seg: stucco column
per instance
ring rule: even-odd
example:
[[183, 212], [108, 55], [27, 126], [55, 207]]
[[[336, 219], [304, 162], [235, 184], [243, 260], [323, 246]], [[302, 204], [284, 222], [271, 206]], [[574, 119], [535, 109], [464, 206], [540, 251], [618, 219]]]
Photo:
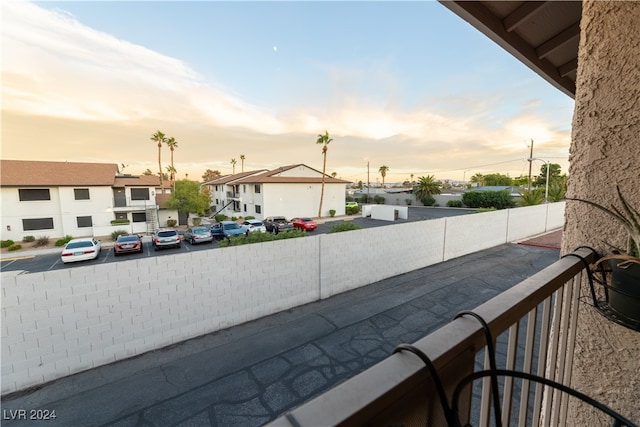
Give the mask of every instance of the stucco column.
[[[569, 172], [568, 196], [592, 200], [603, 205], [610, 205], [618, 200], [614, 192], [616, 182], [633, 206], [640, 209], [640, 2], [604, 1], [585, 0], [583, 4], [577, 80]], [[640, 421], [640, 334], [607, 320], [586, 304], [580, 304], [580, 309], [572, 384], [576, 388], [610, 406], [636, 422]], [[607, 243], [626, 248], [626, 234], [604, 214], [582, 203], [568, 201], [563, 240], [563, 252], [569, 252], [581, 245], [590, 245], [603, 253], [608, 250]], [[583, 410], [572, 408], [568, 420], [571, 425], [602, 425]]]

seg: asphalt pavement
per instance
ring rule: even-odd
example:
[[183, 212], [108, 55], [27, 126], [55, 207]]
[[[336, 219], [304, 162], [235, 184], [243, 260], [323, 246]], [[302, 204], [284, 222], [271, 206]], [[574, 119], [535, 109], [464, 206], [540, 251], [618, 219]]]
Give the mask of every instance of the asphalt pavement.
[[[459, 310], [472, 309], [559, 259], [559, 250], [547, 247], [507, 244], [383, 280], [356, 290], [177, 344], [172, 346], [61, 379], [32, 390], [2, 397], [3, 426], [244, 426], [262, 425], [355, 375], [390, 355], [397, 343], [414, 342], [448, 322]], [[48, 421], [28, 420], [31, 415], [43, 417], [48, 414]]]

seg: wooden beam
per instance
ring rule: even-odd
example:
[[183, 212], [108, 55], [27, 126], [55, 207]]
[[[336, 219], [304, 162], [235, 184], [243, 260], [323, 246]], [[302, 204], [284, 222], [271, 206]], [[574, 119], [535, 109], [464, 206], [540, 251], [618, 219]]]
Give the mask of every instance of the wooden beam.
[[542, 59], [554, 51], [568, 42], [580, 37], [580, 26], [578, 21], [576, 23], [567, 28], [556, 35], [550, 39], [540, 45], [535, 49], [539, 59]]
[[558, 67], [558, 72], [561, 77], [565, 77], [570, 73], [577, 70], [578, 62], [577, 58], [576, 58]]
[[511, 32], [517, 28], [517, 27], [531, 16], [536, 13], [539, 9], [545, 5], [546, 1], [525, 1], [516, 9], [510, 14], [503, 19], [503, 23], [504, 27], [507, 32]]

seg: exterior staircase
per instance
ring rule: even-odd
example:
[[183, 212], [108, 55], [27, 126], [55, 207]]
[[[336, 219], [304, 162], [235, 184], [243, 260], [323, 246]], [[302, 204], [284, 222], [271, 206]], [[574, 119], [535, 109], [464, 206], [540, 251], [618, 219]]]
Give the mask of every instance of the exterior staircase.
[[159, 222], [158, 217], [157, 210], [154, 206], [153, 208], [146, 208], [146, 214], [147, 234], [153, 234], [158, 231], [159, 227]]

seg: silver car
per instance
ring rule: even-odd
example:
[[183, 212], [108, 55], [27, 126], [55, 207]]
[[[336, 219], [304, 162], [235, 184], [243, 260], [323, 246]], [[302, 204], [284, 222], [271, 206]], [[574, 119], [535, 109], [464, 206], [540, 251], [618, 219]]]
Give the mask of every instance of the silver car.
[[245, 220], [243, 223], [243, 227], [250, 232], [259, 232], [266, 233], [266, 228], [265, 226], [261, 220], [253, 219], [248, 219], [250, 220]]
[[153, 238], [152, 242], [155, 250], [162, 248], [169, 247], [181, 248], [181, 237], [175, 229], [163, 228], [157, 231]]
[[187, 229], [184, 234], [184, 240], [189, 242], [191, 245], [208, 242], [213, 242], [213, 236], [210, 229], [206, 227], [202, 227], [198, 226]]

